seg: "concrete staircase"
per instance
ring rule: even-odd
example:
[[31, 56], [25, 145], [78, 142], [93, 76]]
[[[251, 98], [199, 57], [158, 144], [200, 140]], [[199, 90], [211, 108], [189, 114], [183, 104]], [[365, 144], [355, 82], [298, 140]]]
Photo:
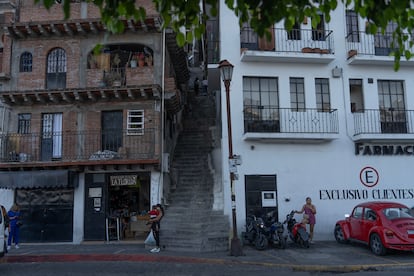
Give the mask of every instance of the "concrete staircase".
[[169, 204], [161, 224], [161, 244], [169, 250], [195, 252], [212, 252], [228, 250], [229, 238], [229, 220], [227, 216], [223, 215], [223, 211], [213, 210], [214, 194], [213, 196], [214, 180], [211, 167], [210, 154], [213, 147], [211, 128], [215, 123], [215, 105], [211, 98], [204, 96], [189, 95], [189, 110], [184, 118], [183, 130], [178, 139], [172, 162], [172, 168], [178, 177], [176, 188], [169, 196]]

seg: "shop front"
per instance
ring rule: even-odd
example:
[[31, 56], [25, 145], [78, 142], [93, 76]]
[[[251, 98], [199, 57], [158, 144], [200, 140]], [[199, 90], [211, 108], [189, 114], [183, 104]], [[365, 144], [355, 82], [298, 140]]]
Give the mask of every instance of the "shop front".
[[85, 203], [84, 226], [84, 240], [131, 240], [140, 239], [145, 236], [148, 229], [146, 223], [148, 218], [146, 214], [150, 208], [150, 180], [151, 172], [139, 172], [135, 173], [109, 173], [85, 174]]
[[67, 170], [47, 170], [43, 171], [0, 172], [0, 187], [14, 190], [14, 201], [20, 208], [22, 225], [20, 229], [20, 242], [71, 242], [73, 239], [73, 221], [74, 199], [74, 190], [77, 186], [77, 174]]

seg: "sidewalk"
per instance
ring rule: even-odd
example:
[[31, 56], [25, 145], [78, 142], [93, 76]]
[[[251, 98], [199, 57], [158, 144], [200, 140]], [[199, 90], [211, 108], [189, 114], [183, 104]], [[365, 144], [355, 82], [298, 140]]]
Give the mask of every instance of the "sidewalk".
[[143, 243], [133, 243], [113, 242], [109, 243], [99, 242], [87, 242], [80, 245], [66, 244], [21, 244], [19, 249], [11, 249], [2, 262], [13, 263], [36, 262], [71, 262], [94, 261], [119, 262], [123, 261], [146, 262], [189, 263], [235, 264], [242, 265], [257, 265], [282, 268], [297, 271], [342, 272], [351, 272], [365, 270], [391, 270], [414, 271], [414, 254], [407, 252], [392, 252], [385, 256], [376, 256], [372, 254], [368, 247], [356, 244], [340, 245], [333, 241], [318, 241], [307, 249], [300, 248], [291, 242], [286, 249], [270, 249], [259, 251], [249, 246], [243, 246], [244, 256], [235, 257], [229, 256], [229, 252], [200, 253], [188, 252], [177, 252], [164, 249], [159, 253], [150, 253]]

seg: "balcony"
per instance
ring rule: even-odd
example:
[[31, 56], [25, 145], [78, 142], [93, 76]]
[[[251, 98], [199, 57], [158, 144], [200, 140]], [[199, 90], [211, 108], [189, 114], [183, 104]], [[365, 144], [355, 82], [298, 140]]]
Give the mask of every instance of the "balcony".
[[71, 165], [75, 166], [79, 165], [112, 164], [138, 164], [157, 163], [160, 156], [159, 149], [160, 138], [157, 129], [150, 129], [146, 128], [142, 130], [131, 132], [131, 130], [106, 131], [104, 132], [99, 130], [91, 131], [64, 131], [64, 132], [21, 134], [11, 133], [0, 135], [0, 158], [3, 167], [8, 166], [12, 163], [18, 166], [23, 164], [35, 166], [41, 164], [47, 166], [53, 164], [58, 166]]
[[271, 38], [269, 41], [266, 37], [261, 38], [250, 28], [243, 28], [241, 31], [241, 60], [247, 62], [251, 61], [272, 62], [298, 62], [327, 64], [334, 60], [334, 47], [333, 32], [329, 30], [314, 30], [294, 29], [287, 31], [282, 28], [272, 28], [271, 33]]
[[297, 110], [289, 108], [281, 108], [258, 106], [246, 107], [244, 111], [244, 140], [272, 140], [282, 142], [291, 142], [295, 141], [307, 143], [317, 143], [326, 142], [338, 138], [338, 115], [336, 109], [329, 109], [322, 111], [315, 109], [303, 109]]
[[[389, 55], [394, 51], [391, 46], [392, 38], [392, 32], [386, 32], [383, 34], [370, 35], [363, 32], [353, 32], [346, 37], [347, 43], [346, 48], [347, 46], [348, 62], [349, 64], [372, 65], [394, 65], [394, 56]], [[405, 57], [401, 57], [400, 64], [402, 66], [414, 66], [414, 60], [406, 60]], [[414, 50], [414, 48], [409, 45], [410, 41], [407, 41], [404, 48]]]
[[395, 142], [402, 141], [400, 142], [414, 141], [414, 110], [381, 109], [379, 110], [364, 110], [353, 113], [354, 121], [354, 140], [360, 142], [391, 141]]

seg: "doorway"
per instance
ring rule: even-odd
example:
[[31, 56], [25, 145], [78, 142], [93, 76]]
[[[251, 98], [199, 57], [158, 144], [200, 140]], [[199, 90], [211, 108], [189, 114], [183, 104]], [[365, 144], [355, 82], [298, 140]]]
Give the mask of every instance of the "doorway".
[[251, 214], [260, 217], [266, 216], [265, 215], [270, 212], [273, 212], [276, 220], [278, 220], [278, 209], [277, 194], [276, 175], [245, 175], [245, 187], [246, 209], [246, 217]]
[[102, 151], [107, 150], [111, 151], [118, 152], [119, 148], [122, 147], [123, 130], [123, 115], [122, 111], [104, 111], [101, 118], [102, 128], [102, 142], [101, 149]]
[[42, 129], [41, 152], [41, 157], [42, 161], [49, 161], [58, 159], [62, 158], [62, 113], [46, 113], [42, 115]]

